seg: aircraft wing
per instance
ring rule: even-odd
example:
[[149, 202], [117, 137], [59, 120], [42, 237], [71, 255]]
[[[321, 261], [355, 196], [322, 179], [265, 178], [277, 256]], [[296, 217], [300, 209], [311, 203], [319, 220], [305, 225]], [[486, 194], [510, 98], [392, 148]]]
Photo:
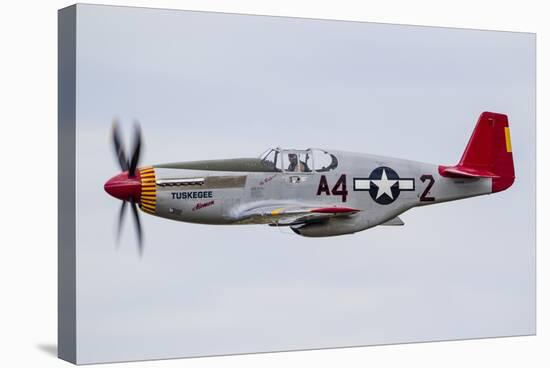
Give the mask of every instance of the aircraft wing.
[[288, 226], [321, 221], [334, 217], [341, 216], [349, 216], [360, 211], [359, 209], [337, 206], [263, 206], [244, 211], [240, 216], [242, 223], [253, 223], [268, 224], [271, 226]]

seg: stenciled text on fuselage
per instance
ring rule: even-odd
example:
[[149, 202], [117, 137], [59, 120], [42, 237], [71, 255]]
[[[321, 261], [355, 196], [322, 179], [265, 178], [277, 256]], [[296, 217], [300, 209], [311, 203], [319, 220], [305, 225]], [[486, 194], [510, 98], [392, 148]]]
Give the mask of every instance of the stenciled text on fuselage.
[[190, 199], [200, 199], [213, 198], [213, 192], [211, 191], [186, 191], [184, 192], [171, 192], [172, 198], [173, 199], [179, 199], [183, 200]]

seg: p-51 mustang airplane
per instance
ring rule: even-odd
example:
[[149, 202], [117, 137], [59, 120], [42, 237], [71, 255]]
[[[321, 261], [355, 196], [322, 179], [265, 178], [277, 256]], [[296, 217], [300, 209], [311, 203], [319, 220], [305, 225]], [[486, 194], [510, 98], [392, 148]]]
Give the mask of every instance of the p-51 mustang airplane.
[[300, 150], [275, 148], [267, 151], [258, 158], [242, 158], [162, 164], [138, 168], [141, 145], [141, 135], [137, 127], [134, 152], [130, 158], [126, 158], [115, 123], [113, 138], [118, 160], [123, 172], [108, 180], [104, 186], [107, 193], [123, 201], [119, 217], [119, 229], [123, 218], [126, 204], [130, 202], [136, 222], [141, 250], [141, 228], [136, 206], [146, 213], [174, 220], [205, 224], [267, 224], [273, 226], [288, 226], [297, 234], [308, 237], [323, 237], [354, 233], [380, 225], [404, 225], [398, 215], [414, 207], [444, 202], [503, 191], [513, 184], [515, 177], [507, 115], [483, 111], [459, 163], [452, 166], [436, 165], [373, 155], [321, 149]]

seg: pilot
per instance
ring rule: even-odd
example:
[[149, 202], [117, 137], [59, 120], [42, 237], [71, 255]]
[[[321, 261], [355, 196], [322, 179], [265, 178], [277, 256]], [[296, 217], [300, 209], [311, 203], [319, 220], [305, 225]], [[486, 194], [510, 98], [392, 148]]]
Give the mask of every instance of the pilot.
[[305, 170], [305, 165], [302, 161], [298, 161], [298, 157], [297, 154], [291, 153], [287, 155], [290, 163], [287, 169], [287, 171], [294, 172], [304, 172]]

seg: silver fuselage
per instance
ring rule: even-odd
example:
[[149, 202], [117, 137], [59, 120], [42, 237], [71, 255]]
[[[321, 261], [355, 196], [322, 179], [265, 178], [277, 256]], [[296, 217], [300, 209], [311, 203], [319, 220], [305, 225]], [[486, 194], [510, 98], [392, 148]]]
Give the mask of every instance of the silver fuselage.
[[[241, 218], [241, 214], [252, 209], [273, 204], [282, 206], [344, 206], [360, 210], [353, 218], [353, 232], [359, 231], [385, 223], [413, 207], [438, 203], [491, 193], [491, 178], [446, 178], [439, 174], [437, 165], [366, 154], [337, 151], [329, 151], [338, 158], [338, 166], [332, 170], [304, 172], [266, 171], [253, 165], [234, 165], [235, 160], [215, 160], [202, 165], [190, 163], [154, 165], [156, 203], [145, 212], [158, 216], [179, 221], [207, 224], [234, 224], [269, 223], [269, 220], [252, 221]], [[394, 176], [389, 182], [393, 189], [378, 197], [380, 189], [369, 182], [381, 183], [380, 172], [387, 178], [393, 171]], [[338, 220], [334, 226], [346, 226], [346, 220]], [[334, 188], [339, 180], [338, 188]]]

